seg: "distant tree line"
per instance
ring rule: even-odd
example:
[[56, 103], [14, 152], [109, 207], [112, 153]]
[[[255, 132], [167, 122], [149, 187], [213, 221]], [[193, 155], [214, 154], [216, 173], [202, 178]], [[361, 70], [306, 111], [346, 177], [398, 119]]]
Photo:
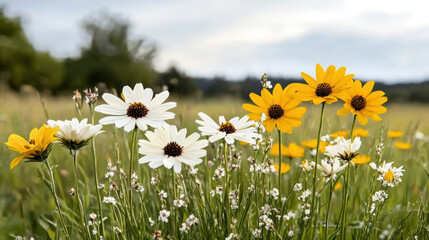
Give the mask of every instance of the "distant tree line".
[[[174, 94], [181, 96], [193, 96], [216, 97], [223, 96], [240, 97], [247, 100], [250, 92], [259, 92], [261, 89], [260, 78], [248, 77], [240, 81], [230, 81], [224, 77], [204, 78], [192, 78], [173, 65], [165, 71], [159, 72], [154, 69], [153, 60], [156, 55], [156, 47], [143, 39], [131, 39], [129, 22], [119, 17], [107, 14], [100, 14], [85, 21], [83, 27], [90, 40], [81, 49], [78, 57], [62, 59], [56, 59], [46, 52], [37, 51], [28, 39], [22, 27], [20, 18], [6, 16], [4, 9], [0, 7], [0, 84], [5, 81], [13, 90], [19, 90], [22, 85], [30, 85], [40, 91], [48, 90], [55, 94], [71, 91], [78, 88], [88, 88], [103, 82], [106, 88], [120, 90], [125, 85], [133, 86], [136, 82], [142, 82], [145, 87], [152, 87], [159, 91], [166, 88]], [[377, 82], [374, 89], [385, 91], [390, 101], [429, 102], [429, 81], [421, 83], [411, 84], [398, 84], [388, 85]], [[284, 86], [292, 82], [302, 82], [302, 79], [276, 77], [268, 76], [273, 85], [280, 83]]]
[[138, 82], [150, 87], [167, 87], [171, 91], [180, 95], [188, 95], [195, 94], [197, 90], [196, 82], [178, 69], [173, 66], [164, 72], [158, 72], [154, 69], [153, 60], [156, 54], [156, 47], [152, 44], [147, 43], [145, 39], [130, 39], [130, 24], [125, 20], [116, 16], [105, 14], [101, 14], [85, 21], [83, 27], [89, 38], [87, 45], [82, 48], [78, 57], [68, 58], [63, 60], [53, 58], [49, 53], [37, 51], [28, 39], [22, 27], [20, 18], [6, 16], [4, 9], [0, 7], [0, 82], [6, 82], [12, 89], [19, 90], [22, 85], [30, 85], [40, 91], [48, 90], [55, 94], [81, 88], [91, 87], [104, 82], [106, 87], [119, 90], [125, 85], [133, 85]]

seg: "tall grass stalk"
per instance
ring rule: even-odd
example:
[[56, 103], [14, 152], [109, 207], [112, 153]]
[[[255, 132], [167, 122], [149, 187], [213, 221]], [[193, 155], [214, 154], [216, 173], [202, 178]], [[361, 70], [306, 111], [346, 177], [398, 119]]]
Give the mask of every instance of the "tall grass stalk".
[[281, 200], [282, 196], [282, 170], [282, 153], [281, 149], [282, 145], [282, 133], [279, 129], [278, 131], [278, 135], [279, 147], [279, 156], [278, 160], [279, 174], [278, 180], [279, 192], [279, 197]]
[[[345, 179], [344, 193], [343, 200], [343, 209], [342, 220], [341, 235], [341, 239], [346, 239], [346, 225], [347, 213], [348, 193], [349, 184], [350, 174], [350, 161], [347, 162], [347, 163]], [[350, 138], [353, 143], [353, 133], [356, 120], [356, 115], [354, 115], [352, 126], [350, 132]]]
[[[103, 218], [103, 213], [102, 204], [99, 186], [98, 175], [98, 168], [96, 150], [95, 142], [95, 138], [92, 138], [91, 142], [92, 148], [93, 162], [94, 176], [94, 180], [97, 198], [98, 204], [98, 211], [100, 219], [104, 219]], [[95, 114], [94, 107], [95, 109], [95, 104], [90, 104], [90, 109], [91, 121], [94, 126], [95, 124]], [[101, 220], [101, 236], [104, 236], [105, 231], [104, 230], [104, 222]]]
[[[325, 101], [324, 103], [323, 101], [320, 115], [318, 132], [317, 139], [316, 153], [315, 160], [314, 172], [312, 190], [312, 202], [311, 206], [310, 221], [309, 221], [311, 224], [314, 217], [314, 213], [316, 209], [315, 206], [315, 200], [317, 181], [317, 172], [319, 156], [319, 152], [321, 137], [321, 132], [322, 128], [324, 111], [325, 107]], [[311, 240], [312, 239], [314, 239], [314, 234], [316, 227], [315, 225], [312, 232]]]
[[76, 201], [78, 206], [80, 223], [81, 225], [81, 232], [84, 237], [85, 240], [89, 235], [90, 237], [89, 230], [87, 233], [87, 228], [85, 227], [85, 223], [86, 221], [82, 203], [80, 195], [79, 187], [78, 168], [77, 160], [78, 150], [70, 150], [70, 152], [73, 158], [73, 162], [75, 179], [75, 191]]
[[51, 192], [53, 195], [57, 210], [58, 211], [59, 219], [65, 233], [66, 239], [70, 239], [70, 235], [68, 231], [66, 223], [64, 219], [63, 213], [60, 205], [56, 191], [55, 183], [53, 175], [52, 168], [49, 163], [49, 160], [47, 159], [43, 161], [47, 169], [48, 174], [50, 179], [50, 188]]

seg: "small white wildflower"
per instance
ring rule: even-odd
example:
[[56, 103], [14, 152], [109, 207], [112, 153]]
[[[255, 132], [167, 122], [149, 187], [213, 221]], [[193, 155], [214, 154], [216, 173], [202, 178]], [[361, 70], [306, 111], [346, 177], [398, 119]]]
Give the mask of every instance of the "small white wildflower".
[[233, 233], [231, 233], [227, 238], [226, 236], [225, 240], [231, 240], [238, 239], [238, 235], [237, 235]]
[[309, 172], [313, 170], [315, 165], [315, 163], [313, 162], [308, 162], [308, 160], [303, 160], [301, 163], [300, 168], [305, 172]]
[[161, 199], [162, 200], [166, 199], [168, 195], [164, 190], [161, 190], [158, 195], [159, 195], [159, 196]]
[[190, 229], [188, 224], [184, 223], [183, 222], [181, 228], [179, 228], [179, 231], [183, 232], [188, 233], [189, 229]]
[[153, 177], [151, 177], [151, 185], [156, 185], [158, 181], [157, 178]]
[[321, 139], [322, 142], [329, 142], [330, 140], [331, 139], [329, 133], [328, 135], [322, 136]]
[[151, 217], [150, 218], [149, 216], [148, 221], [151, 227], [155, 224], [155, 223]]
[[184, 201], [180, 199], [177, 199], [173, 201], [173, 203], [175, 207], [179, 207], [179, 208], [183, 206], [184, 206], [185, 202]]
[[293, 230], [289, 230], [288, 235], [289, 237], [293, 237], [294, 235], [294, 231]]
[[196, 175], [198, 171], [198, 169], [191, 166], [191, 167], [190, 171], [189, 171], [191, 175]]
[[216, 194], [221, 195], [222, 195], [222, 193], [223, 187], [219, 185], [216, 187]]
[[275, 199], [273, 200], [277, 200], [279, 195], [279, 190], [276, 188], [272, 188], [274, 189], [270, 190], [270, 195]]
[[302, 190], [302, 184], [300, 183], [296, 183], [293, 188], [293, 191], [297, 192]]
[[418, 131], [416, 131], [414, 135], [415, 139], [421, 140], [424, 139], [424, 134], [422, 132]]
[[89, 214], [90, 219], [93, 221], [95, 221], [97, 217], [97, 214], [93, 213]]
[[114, 226], [116, 227], [113, 228], [116, 234], [121, 234], [122, 232], [122, 230], [118, 227]]
[[376, 207], [374, 202], [371, 206], [370, 211], [370, 213], [373, 213]]
[[113, 197], [104, 197], [103, 200], [104, 203], [116, 205], [116, 199]]
[[308, 190], [305, 190], [299, 197], [298, 195], [298, 200], [303, 201], [305, 201], [307, 197], [309, 197], [311, 195], [311, 191], [307, 189]]
[[215, 170], [214, 175], [212, 178], [214, 181], [218, 181], [220, 178], [225, 176], [225, 169], [220, 167], [219, 167]]
[[372, 197], [372, 201], [375, 202], [377, 201], [381, 203], [382, 202], [383, 202], [388, 198], [388, 194], [384, 191], [383, 190], [375, 192], [373, 196]]
[[288, 221], [291, 219], [293, 219], [295, 217], [295, 213], [293, 211], [289, 211], [286, 215], [283, 216], [284, 219]]
[[263, 232], [259, 229], [254, 229], [252, 232], [253, 237], [256, 238], [260, 238], [261, 236], [261, 232]]
[[158, 221], [159, 220], [163, 222], [167, 222], [166, 223], [168, 222], [168, 218], [170, 215], [170, 211], [165, 210], [161, 210], [159, 213]]

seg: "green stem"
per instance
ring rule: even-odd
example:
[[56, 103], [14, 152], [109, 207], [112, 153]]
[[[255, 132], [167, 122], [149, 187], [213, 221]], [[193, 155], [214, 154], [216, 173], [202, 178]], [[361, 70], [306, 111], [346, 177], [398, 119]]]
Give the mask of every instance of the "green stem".
[[[101, 220], [101, 231], [100, 235], [104, 237], [104, 222], [102, 221], [103, 217], [102, 203], [101, 198], [100, 192], [98, 179], [97, 162], [96, 150], [95, 143], [95, 138], [92, 138], [91, 142], [92, 146], [93, 161], [94, 177], [96, 191], [98, 203], [99, 212], [99, 216]], [[95, 106], [94, 104], [90, 104], [90, 109], [91, 121], [94, 126], [95, 123], [95, 114], [94, 110]]]
[[331, 202], [333, 191], [333, 181], [331, 178], [330, 183], [330, 189], [328, 203], [326, 216], [325, 223], [325, 234], [324, 239], [326, 240], [327, 238], [328, 230], [328, 226], [329, 214]]
[[131, 150], [130, 157], [129, 172], [128, 181], [130, 185], [129, 186], [129, 202], [130, 210], [133, 217], [133, 211], [132, 204], [133, 206], [132, 192], [133, 194], [132, 179], [133, 161], [134, 157], [135, 147], [137, 128], [134, 128], [132, 134]]
[[[348, 193], [349, 182], [350, 176], [350, 165], [351, 164], [347, 163], [346, 177], [345, 181], [343, 201], [343, 209], [342, 220], [341, 235], [341, 239], [346, 239], [346, 227], [347, 211]], [[350, 141], [353, 141], [353, 133], [356, 120], [356, 115], [354, 115], [352, 126], [350, 132]]]
[[84, 239], [86, 239], [89, 232], [86, 232], [85, 221], [85, 216], [84, 214], [82, 202], [80, 198], [79, 189], [78, 170], [77, 158], [78, 152], [77, 150], [71, 150], [71, 153], [73, 157], [74, 170], [75, 178], [75, 195], [77, 200], [80, 218], [81, 228], [82, 234], [84, 237]]
[[281, 203], [282, 193], [282, 176], [281, 172], [282, 168], [281, 162], [282, 164], [282, 153], [281, 149], [282, 143], [282, 134], [280, 130], [278, 130], [278, 134], [279, 148], [279, 157], [278, 161], [279, 173], [278, 181], [279, 185], [278, 184], [279, 190], [279, 197]]
[[55, 186], [55, 182], [53, 176], [52, 170], [48, 160], [46, 159], [44, 162], [48, 170], [49, 178], [50, 176], [51, 187], [51, 191], [53, 195], [58, 212], [59, 218], [62, 226], [66, 235], [66, 239], [70, 239], [70, 234], [69, 236], [68, 230], [66, 226], [65, 219], [64, 221], [63, 215], [58, 199]]
[[228, 164], [227, 151], [227, 147], [228, 145], [225, 140], [224, 144], [224, 148], [223, 150], [224, 154], [225, 172], [225, 194], [226, 204], [225, 206], [227, 210], [227, 217], [226, 215], [227, 223], [227, 230], [229, 234], [230, 222], [230, 214], [229, 195], [229, 185], [228, 168]]
[[[176, 195], [177, 197], [176, 191], [175, 178], [175, 174], [174, 167], [171, 168], [172, 175], [172, 179], [173, 193], [173, 197], [172, 195], [173, 203], [176, 199]], [[176, 235], [177, 233], [177, 207], [174, 207], [174, 229]]]
[[[323, 117], [325, 106], [325, 102], [323, 102], [321, 111], [320, 116], [318, 133], [316, 150], [315, 163], [313, 180], [312, 193], [311, 215], [309, 223], [310, 222], [311, 224], [314, 216], [315, 209], [316, 211], [315, 205], [316, 185], [317, 176], [317, 172], [319, 156], [320, 142], [322, 126], [323, 121]], [[316, 228], [316, 226], [314, 226], [312, 233], [312, 238], [310, 239], [314, 239], [314, 235], [313, 235]]]

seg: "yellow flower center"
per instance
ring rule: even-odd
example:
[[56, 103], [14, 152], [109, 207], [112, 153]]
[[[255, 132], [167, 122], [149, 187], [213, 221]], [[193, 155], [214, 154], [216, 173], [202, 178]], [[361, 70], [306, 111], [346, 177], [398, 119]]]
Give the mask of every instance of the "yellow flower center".
[[384, 180], [387, 181], [392, 182], [393, 180], [394, 175], [392, 171], [389, 170], [388, 173], [387, 171], [384, 177]]
[[183, 150], [183, 146], [181, 146], [177, 143], [173, 141], [173, 142], [168, 143], [163, 149], [164, 153], [164, 155], [166, 155], [170, 157], [176, 157], [181, 155]]
[[148, 109], [146, 106], [139, 102], [135, 102], [135, 103], [130, 104], [127, 110], [127, 115], [130, 117], [137, 119], [143, 117], [147, 115], [149, 110]]
[[234, 126], [229, 122], [224, 122], [226, 123], [221, 124], [219, 130], [219, 131], [224, 132], [227, 134], [233, 133], [237, 131], [236, 130]]
[[280, 105], [276, 104], [272, 105], [271, 105], [268, 110], [268, 114], [270, 118], [275, 120], [280, 118], [284, 115], [284, 111], [282, 107]]
[[322, 84], [318, 84], [317, 88], [316, 86], [316, 90], [315, 94], [319, 97], [325, 97], [331, 94], [332, 92], [332, 86], [328, 83], [320, 83]]
[[366, 104], [366, 100], [363, 96], [359, 95], [357, 95], [353, 97], [351, 101], [351, 106], [357, 111], [359, 111], [365, 108]]

